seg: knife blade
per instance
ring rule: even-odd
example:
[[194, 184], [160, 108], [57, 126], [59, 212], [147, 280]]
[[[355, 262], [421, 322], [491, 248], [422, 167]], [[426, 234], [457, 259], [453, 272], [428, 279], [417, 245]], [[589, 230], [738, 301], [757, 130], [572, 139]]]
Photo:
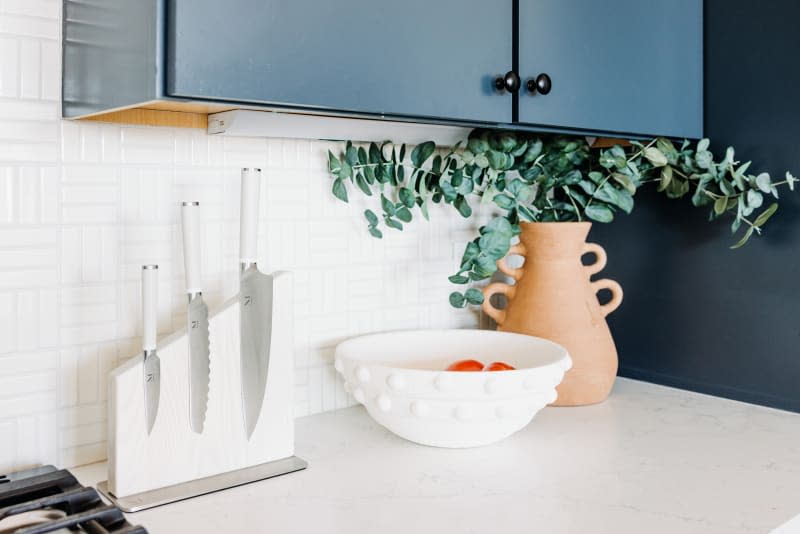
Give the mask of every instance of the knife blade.
[[143, 328], [143, 382], [145, 401], [145, 413], [148, 436], [152, 431], [158, 411], [160, 395], [160, 361], [158, 357], [156, 348], [157, 328], [157, 287], [158, 265], [143, 265], [142, 270], [142, 306]]
[[239, 298], [240, 308], [240, 360], [242, 387], [242, 401], [245, 430], [248, 440], [252, 436], [260, 415], [265, 393], [269, 365], [272, 323], [273, 289], [273, 276], [258, 271], [257, 262], [257, 246], [258, 218], [261, 169], [242, 169], [240, 229], [240, 261], [241, 273]]
[[208, 404], [210, 377], [210, 353], [208, 309], [202, 295], [200, 268], [200, 245], [199, 202], [183, 202], [181, 210], [185, 273], [186, 277], [186, 290], [188, 295], [187, 318], [187, 328], [189, 347], [189, 385], [190, 429], [196, 433], [202, 433]]

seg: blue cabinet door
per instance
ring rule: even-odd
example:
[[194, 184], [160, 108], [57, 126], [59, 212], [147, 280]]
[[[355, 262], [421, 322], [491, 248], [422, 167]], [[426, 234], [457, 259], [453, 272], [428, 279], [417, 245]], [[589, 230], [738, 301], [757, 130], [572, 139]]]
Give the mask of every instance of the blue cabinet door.
[[[519, 122], [528, 124], [644, 135], [660, 135], [680, 137], [702, 137], [703, 73], [702, 0], [520, 0], [519, 25], [519, 65], [523, 86], [519, 99]], [[525, 80], [536, 77], [545, 72], [551, 79], [551, 91], [545, 95], [525, 91]]]
[[493, 79], [512, 68], [512, 0], [489, 2], [482, 0], [224, 0], [169, 0], [167, 15], [167, 67], [166, 92], [168, 96], [307, 109], [315, 109], [380, 115], [511, 123], [511, 95], [494, 92]]

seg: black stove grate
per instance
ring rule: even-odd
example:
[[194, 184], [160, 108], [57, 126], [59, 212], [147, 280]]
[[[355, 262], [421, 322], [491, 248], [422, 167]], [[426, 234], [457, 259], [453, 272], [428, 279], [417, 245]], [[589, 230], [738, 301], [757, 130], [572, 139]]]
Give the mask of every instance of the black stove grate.
[[0, 527], [4, 518], [16, 515], [40, 510], [53, 509], [62, 511], [66, 515], [47, 522], [19, 529], [14, 534], [42, 534], [62, 529], [79, 527], [89, 534], [148, 534], [145, 528], [129, 524], [119, 509], [103, 502], [96, 490], [82, 486], [68, 470], [58, 470], [52, 466], [44, 466], [0, 476]]

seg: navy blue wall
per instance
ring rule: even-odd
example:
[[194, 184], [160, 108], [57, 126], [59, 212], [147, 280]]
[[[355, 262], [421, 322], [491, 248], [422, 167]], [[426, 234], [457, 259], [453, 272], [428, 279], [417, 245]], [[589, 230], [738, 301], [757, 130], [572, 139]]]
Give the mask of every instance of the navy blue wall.
[[[595, 225], [590, 238], [606, 246], [610, 259], [605, 274], [620, 281], [625, 291], [625, 303], [609, 320], [619, 348], [621, 375], [800, 412], [800, 193], [783, 192], [780, 209], [767, 225], [764, 237], [752, 239], [744, 249], [728, 250], [732, 242], [727, 224], [707, 223], [705, 211], [692, 208], [688, 200], [670, 201], [654, 192], [638, 192], [635, 212], [608, 225]], [[800, 31], [800, 1], [772, 0], [756, 4], [749, 0], [705, 0], [705, 132], [717, 154], [731, 144], [742, 161], [753, 160], [751, 171], [768, 171], [776, 178], [782, 178], [786, 169], [800, 177]]]

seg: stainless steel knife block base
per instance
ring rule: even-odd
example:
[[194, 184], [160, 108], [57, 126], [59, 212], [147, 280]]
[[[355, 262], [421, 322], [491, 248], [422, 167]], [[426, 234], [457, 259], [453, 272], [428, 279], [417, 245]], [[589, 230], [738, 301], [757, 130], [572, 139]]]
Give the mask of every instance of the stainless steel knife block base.
[[98, 490], [115, 505], [125, 512], [131, 513], [214, 492], [302, 470], [308, 466], [307, 462], [295, 456], [219, 474], [120, 498], [115, 497], [109, 490], [107, 481], [100, 482], [97, 486]]

